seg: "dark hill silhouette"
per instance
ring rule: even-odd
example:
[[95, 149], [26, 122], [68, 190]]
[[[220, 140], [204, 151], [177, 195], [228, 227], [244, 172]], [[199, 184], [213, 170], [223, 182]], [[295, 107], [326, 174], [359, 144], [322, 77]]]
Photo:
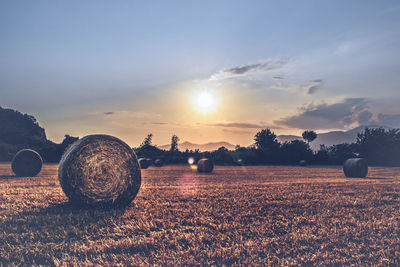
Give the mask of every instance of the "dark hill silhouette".
[[[334, 131], [323, 133], [318, 133], [317, 137], [314, 141], [309, 144], [313, 150], [318, 150], [322, 144], [327, 146], [331, 146], [337, 144], [347, 143], [351, 143], [355, 142], [357, 138], [357, 134], [363, 132], [367, 128], [374, 129], [379, 128], [383, 128], [386, 130], [392, 129], [391, 127], [376, 125], [367, 125], [363, 126], [360, 126], [347, 131]], [[291, 141], [296, 140], [302, 140], [302, 136], [288, 135], [281, 135], [277, 137], [278, 141], [282, 143]]]
[[21, 148], [30, 148], [39, 152], [45, 161], [55, 162], [59, 161], [63, 152], [68, 145], [78, 139], [67, 135], [61, 144], [57, 144], [47, 139], [45, 131], [39, 124], [34, 116], [22, 113], [12, 109], [8, 109], [0, 107], [0, 161], [5, 161], [10, 160]]
[[[323, 133], [318, 133], [317, 137], [314, 141], [310, 143], [310, 147], [315, 151], [319, 150], [321, 144], [322, 145], [331, 146], [337, 144], [347, 143], [351, 143], [355, 142], [357, 138], [357, 134], [363, 132], [367, 128], [374, 129], [379, 128], [383, 128], [386, 130], [392, 129], [391, 127], [376, 125], [366, 125], [354, 128], [347, 131], [334, 131]], [[224, 141], [218, 142], [212, 142], [204, 144], [197, 144], [186, 141], [179, 144], [177, 148], [181, 151], [189, 150], [193, 150], [199, 149], [200, 152], [207, 151], [213, 151], [223, 146], [229, 150], [235, 150], [235, 145], [229, 143]], [[277, 135], [277, 140], [282, 144], [286, 142], [290, 142], [296, 140], [303, 140], [302, 136], [290, 135]], [[166, 150], [170, 150], [170, 144], [158, 146], [161, 149]]]
[[18, 111], [10, 109], [5, 109], [0, 107], [0, 143], [3, 143], [13, 145], [43, 145], [48, 141], [44, 129], [40, 127], [36, 119], [32, 116], [27, 114], [23, 114]]
[[[222, 141], [220, 142], [212, 142], [204, 144], [196, 144], [186, 141], [178, 145], [178, 149], [181, 151], [185, 151], [186, 149], [195, 151], [193, 150], [199, 149], [199, 151], [213, 151], [223, 146], [229, 150], [233, 150], [235, 149], [235, 145], [233, 145], [227, 142]], [[166, 145], [159, 146], [159, 148], [165, 150], [169, 150], [171, 145], [170, 144]]]

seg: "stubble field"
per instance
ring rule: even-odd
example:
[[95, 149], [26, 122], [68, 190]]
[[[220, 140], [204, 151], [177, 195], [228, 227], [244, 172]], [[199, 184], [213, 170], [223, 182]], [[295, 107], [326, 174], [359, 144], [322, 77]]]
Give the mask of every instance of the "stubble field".
[[45, 165], [38, 178], [13, 177], [9, 164], [0, 164], [0, 265], [119, 265], [210, 265], [293, 265], [297, 264], [348, 265], [368, 264], [391, 265], [400, 265], [400, 168], [371, 168], [367, 179], [346, 179], [340, 167], [297, 167], [275, 166], [245, 167], [216, 167], [213, 174], [198, 174], [188, 166], [171, 166], [142, 170], [142, 186], [137, 197], [125, 211], [117, 210], [104, 211], [89, 209], [78, 209], [70, 206], [59, 185], [57, 174], [58, 165]]

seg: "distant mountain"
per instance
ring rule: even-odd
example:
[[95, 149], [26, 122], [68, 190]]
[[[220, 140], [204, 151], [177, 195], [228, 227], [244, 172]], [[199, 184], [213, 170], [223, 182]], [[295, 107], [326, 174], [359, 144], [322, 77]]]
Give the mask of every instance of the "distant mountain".
[[[327, 146], [331, 146], [335, 144], [348, 143], [355, 142], [357, 138], [357, 134], [363, 132], [367, 128], [378, 128], [382, 127], [386, 130], [392, 129], [391, 127], [376, 125], [368, 125], [364, 126], [360, 126], [350, 130], [346, 131], [333, 131], [325, 133], [319, 133], [317, 137], [314, 141], [310, 143], [311, 148], [317, 151], [322, 143]], [[288, 142], [295, 140], [302, 140], [302, 136], [288, 135], [281, 135], [277, 137], [278, 141], [282, 143], [287, 141]]]
[[[317, 137], [310, 145], [313, 150], [319, 150], [321, 143], [327, 146], [331, 146], [335, 144], [348, 143], [355, 142], [357, 138], [357, 134], [365, 130], [365, 128], [378, 128], [382, 127], [386, 130], [392, 129], [391, 127], [376, 125], [369, 125], [365, 126], [360, 126], [350, 130], [346, 131], [333, 131], [325, 133], [319, 133]], [[224, 141], [202, 144], [197, 144], [185, 141], [187, 142], [180, 143], [178, 147], [180, 151], [185, 151], [186, 149], [193, 150], [198, 149], [201, 151], [212, 151], [217, 149], [223, 146], [230, 150], [234, 150], [236, 146]], [[290, 135], [280, 135], [276, 137], [280, 143], [289, 142], [295, 140], [303, 140], [302, 136]], [[170, 150], [170, 145], [163, 145], [158, 147], [165, 150]]]
[[289, 142], [295, 140], [303, 140], [303, 138], [299, 136], [291, 135], [279, 135], [278, 137], [277, 135], [277, 139], [280, 143]]
[[[199, 149], [199, 151], [211, 151], [216, 150], [221, 147], [223, 146], [229, 150], [233, 150], [235, 149], [235, 145], [233, 145], [227, 142], [212, 142], [204, 144], [196, 144], [186, 141], [178, 145], [178, 149], [181, 151], [185, 151], [186, 149], [191, 150]], [[158, 147], [165, 150], [170, 150], [170, 145], [162, 145]]]

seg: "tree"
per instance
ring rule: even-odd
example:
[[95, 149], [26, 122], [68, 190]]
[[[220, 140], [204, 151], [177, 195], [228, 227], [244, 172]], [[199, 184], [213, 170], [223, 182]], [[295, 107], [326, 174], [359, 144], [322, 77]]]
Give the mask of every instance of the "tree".
[[357, 139], [357, 149], [360, 154], [360, 156], [366, 158], [370, 164], [377, 165], [400, 165], [400, 129], [396, 129], [386, 130], [384, 128], [380, 128], [372, 129], [366, 128], [364, 132], [358, 134]]
[[344, 143], [340, 144], [335, 144], [328, 148], [328, 154], [330, 163], [337, 164], [341, 165], [342, 164], [348, 159], [356, 156], [356, 148], [354, 143], [351, 144], [347, 143]]
[[180, 139], [179, 139], [177, 135], [174, 134], [171, 138], [171, 144], [170, 151], [178, 151], [178, 143]]
[[259, 163], [277, 163], [279, 159], [279, 154], [280, 144], [277, 140], [276, 138], [277, 136], [269, 129], [263, 129], [255, 135], [254, 139], [255, 143], [256, 150], [258, 155]]
[[281, 163], [290, 164], [298, 164], [300, 160], [305, 160], [308, 162], [312, 161], [313, 153], [308, 144], [301, 140], [294, 140], [290, 142], [286, 142], [281, 145]]
[[278, 146], [279, 148], [279, 144], [276, 138], [277, 136], [269, 129], [263, 129], [255, 135], [254, 139], [256, 148], [259, 149], [266, 149], [274, 147], [274, 148]]
[[147, 135], [147, 136], [141, 144], [140, 146], [143, 147], [147, 146], [151, 146], [152, 144], [152, 140], [153, 134], [151, 133]]
[[303, 139], [307, 141], [308, 144], [313, 141], [317, 138], [317, 134], [316, 132], [311, 130], [310, 131], [306, 130], [308, 131], [304, 131], [302, 134]]

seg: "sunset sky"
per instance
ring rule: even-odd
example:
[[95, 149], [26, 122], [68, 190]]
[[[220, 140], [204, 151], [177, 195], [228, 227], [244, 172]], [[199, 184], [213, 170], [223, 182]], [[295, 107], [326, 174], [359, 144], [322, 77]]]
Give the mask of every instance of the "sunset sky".
[[153, 142], [160, 145], [168, 144], [173, 134], [179, 135], [181, 141], [200, 143], [227, 141], [233, 144], [249, 145], [257, 131], [268, 126], [277, 134], [300, 134], [305, 128], [322, 132], [336, 129], [341, 130], [372, 124], [400, 127], [400, 1], [143, 1], [0, 1], [0, 106], [35, 115], [51, 140], [60, 143], [65, 134], [80, 136], [95, 133], [112, 134], [137, 147], [148, 133], [154, 133]]

